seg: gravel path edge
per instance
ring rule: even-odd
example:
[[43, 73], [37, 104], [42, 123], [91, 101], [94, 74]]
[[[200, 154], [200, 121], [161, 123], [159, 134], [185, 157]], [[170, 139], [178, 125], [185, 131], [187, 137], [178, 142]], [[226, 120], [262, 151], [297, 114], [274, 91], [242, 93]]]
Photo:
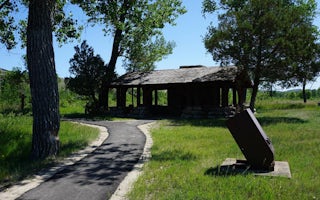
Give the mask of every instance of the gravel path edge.
[[142, 174], [142, 170], [143, 166], [151, 157], [151, 148], [153, 144], [153, 141], [150, 133], [150, 129], [156, 124], [156, 122], [152, 122], [150, 123], [145, 124], [138, 126], [138, 127], [145, 136], [146, 140], [144, 148], [143, 153], [139, 159], [138, 163], [134, 165], [134, 167], [132, 171], [127, 174], [127, 175], [122, 182], [121, 182], [116, 190], [109, 200], [125, 200], [129, 199], [127, 197], [128, 193], [132, 190], [133, 186], [133, 184], [137, 181], [138, 177]]

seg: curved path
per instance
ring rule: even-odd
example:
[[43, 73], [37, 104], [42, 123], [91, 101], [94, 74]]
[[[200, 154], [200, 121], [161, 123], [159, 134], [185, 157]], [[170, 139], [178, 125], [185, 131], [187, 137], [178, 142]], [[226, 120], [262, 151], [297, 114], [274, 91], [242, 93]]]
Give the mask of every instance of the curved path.
[[37, 187], [29, 191], [17, 199], [24, 200], [34, 199], [59, 200], [75, 200], [102, 200], [109, 199], [125, 176], [130, 172], [138, 161], [143, 151], [145, 143], [145, 135], [136, 127], [140, 125], [152, 122], [151, 120], [136, 120], [132, 121], [111, 122], [107, 121], [78, 121], [82, 122], [106, 127], [108, 129], [109, 135], [108, 139], [104, 141], [102, 145], [93, 152], [80, 161], [56, 174], [51, 178]]

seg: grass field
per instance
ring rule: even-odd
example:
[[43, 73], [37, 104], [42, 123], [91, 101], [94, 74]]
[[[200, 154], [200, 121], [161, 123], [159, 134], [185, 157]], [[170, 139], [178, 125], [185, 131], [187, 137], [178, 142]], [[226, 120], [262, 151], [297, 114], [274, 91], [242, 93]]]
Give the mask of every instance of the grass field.
[[[7, 116], [0, 115], [0, 138], [1, 136], [0, 145], [0, 185], [7, 185], [11, 183], [22, 179], [36, 172], [40, 169], [53, 164], [57, 159], [49, 159], [38, 161], [30, 160], [32, 133], [32, 116], [19, 116], [12, 114]], [[61, 151], [58, 158], [60, 159], [79, 149], [86, 147], [88, 143], [97, 137], [100, 132], [96, 129], [69, 122], [61, 122], [61, 126], [59, 135], [61, 143]]]
[[242, 174], [234, 175], [210, 173], [228, 157], [243, 158], [242, 154], [225, 125], [225, 120], [162, 120], [159, 127], [151, 131], [154, 143], [152, 150], [152, 158], [144, 167], [144, 173], [137, 181], [132, 191], [129, 195], [130, 199], [214, 199], [320, 199], [320, 179], [319, 175], [320, 167], [320, 109], [316, 101], [305, 104], [299, 102], [274, 100], [262, 102], [257, 106], [257, 117], [263, 128], [275, 147], [275, 160], [288, 161], [290, 166], [292, 175], [291, 179], [276, 177], [257, 177], [251, 174]]

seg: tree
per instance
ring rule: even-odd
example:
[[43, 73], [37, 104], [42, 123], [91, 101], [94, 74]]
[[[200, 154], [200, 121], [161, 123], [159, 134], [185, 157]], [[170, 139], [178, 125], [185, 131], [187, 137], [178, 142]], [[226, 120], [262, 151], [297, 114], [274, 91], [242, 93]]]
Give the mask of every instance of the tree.
[[[314, 0], [308, 0], [304, 1], [296, 0], [288, 0], [284, 1], [272, 0], [265, 1], [261, 0], [244, 0], [240, 1], [232, 0], [225, 0], [220, 3], [223, 13], [219, 15], [219, 23], [218, 27], [210, 26], [204, 40], [206, 48], [212, 55], [214, 60], [221, 61], [222, 65], [234, 64], [241, 69], [251, 73], [253, 78], [253, 89], [249, 108], [254, 109], [257, 93], [262, 79], [272, 82], [291, 79], [294, 74], [292, 68], [297, 62], [299, 51], [296, 47], [305, 45], [298, 39], [306, 33], [309, 38], [310, 34], [318, 35], [313, 27], [313, 31], [304, 32], [304, 28], [311, 26], [306, 22], [314, 16], [316, 4]], [[216, 11], [216, 7], [213, 0], [205, 0], [203, 5], [204, 7], [204, 12], [209, 13]], [[312, 46], [315, 41], [308, 40], [307, 44]], [[210, 4], [210, 8], [205, 6]]]
[[53, 44], [53, 39], [52, 32], [56, 33], [56, 37], [60, 43], [67, 42], [69, 38], [75, 38], [79, 37], [79, 33], [76, 28], [73, 19], [65, 16], [63, 8], [66, 3], [64, 0], [49, 0], [45, 1], [41, 0], [31, 0], [28, 2], [29, 8], [27, 31], [27, 62], [29, 73], [31, 94], [32, 98], [33, 123], [32, 156], [37, 159], [41, 159], [50, 156], [54, 156], [58, 154], [59, 150], [59, 139], [58, 135], [60, 126], [59, 105], [58, 82], [55, 67]]
[[[86, 12], [89, 17], [89, 22], [96, 23], [100, 23], [105, 26], [104, 31], [107, 34], [113, 34], [112, 53], [108, 65], [112, 76], [115, 70], [117, 61], [119, 57], [123, 57], [127, 65], [127, 69], [132, 70], [149, 70], [154, 68], [154, 62], [158, 61], [164, 56], [172, 52], [173, 43], [169, 42], [166, 42], [162, 34], [161, 29], [167, 24], [173, 25], [176, 18], [181, 14], [185, 13], [185, 10], [180, 0], [158, 0], [154, 1], [144, 0], [125, 0], [115, 1], [109, 0], [105, 1], [85, 0], [73, 0], [72, 2], [77, 4]], [[107, 108], [108, 88], [110, 78], [107, 77], [107, 73], [104, 85], [105, 91], [102, 93], [100, 101], [102, 107]]]
[[282, 81], [281, 85], [288, 87], [301, 85], [302, 87], [302, 97], [305, 104], [307, 101], [306, 84], [309, 82], [314, 81], [317, 76], [319, 75], [320, 69], [320, 60], [319, 62], [320, 54], [320, 45], [314, 40], [315, 41], [312, 45], [308, 45], [304, 46], [304, 48], [299, 51], [298, 59], [291, 65], [292, 71], [290, 71], [292, 74], [290, 80], [286, 81]]
[[[302, 97], [305, 104], [307, 100], [306, 86], [307, 82], [313, 81], [318, 75], [320, 71], [320, 45], [318, 41], [319, 39], [319, 33], [316, 27], [312, 25], [313, 20], [315, 16], [316, 4], [311, 2], [309, 5], [299, 9], [295, 9], [296, 16], [305, 16], [295, 19], [296, 24], [294, 24], [293, 30], [287, 34], [289, 38], [295, 38], [292, 44], [293, 48], [288, 48], [287, 54], [290, 54], [291, 57], [295, 58], [289, 66], [289, 70], [287, 70], [289, 74], [287, 79], [281, 80], [281, 85], [285, 87], [295, 86], [302, 85]], [[302, 14], [297, 14], [300, 12]]]
[[[67, 87], [72, 91], [80, 95], [83, 95], [88, 97], [90, 103], [92, 103], [93, 108], [89, 108], [94, 110], [94, 107], [98, 105], [98, 96], [101, 92], [103, 87], [103, 82], [105, 77], [108, 70], [106, 65], [104, 63], [103, 59], [98, 55], [94, 55], [94, 51], [92, 47], [90, 47], [84, 40], [79, 48], [79, 46], [75, 46], [75, 53], [72, 59], [70, 59], [70, 68], [69, 70], [73, 77], [70, 77], [67, 83]], [[113, 77], [117, 76], [114, 73]]]
[[[22, 42], [22, 47], [27, 46], [27, 65], [29, 72], [30, 86], [32, 99], [33, 125], [32, 156], [36, 159], [41, 159], [49, 156], [53, 156], [57, 154], [59, 150], [59, 142], [58, 133], [60, 125], [59, 112], [59, 101], [57, 81], [57, 76], [55, 70], [54, 54], [52, 44], [52, 33], [54, 32], [57, 39], [61, 44], [70, 40], [68, 39], [78, 38], [81, 28], [76, 26], [76, 21], [70, 16], [66, 16], [63, 10], [66, 0], [48, 0], [44, 1], [38, 0], [23, 0], [17, 1], [2, 0], [0, 3], [0, 42], [6, 45], [7, 49], [11, 49], [17, 44], [14, 31], [18, 31]], [[18, 8], [23, 5], [29, 8], [28, 21], [22, 20], [17, 23], [12, 14], [14, 12], [19, 12]]]
[[27, 63], [29, 71], [30, 83], [32, 98], [33, 124], [32, 151], [32, 156], [35, 158], [44, 158], [48, 156], [55, 155], [59, 152], [59, 139], [58, 134], [60, 126], [59, 106], [59, 102], [57, 78], [55, 67], [54, 54], [52, 40], [52, 22], [51, 18], [55, 4], [55, 0], [49, 0], [45, 1], [41, 0], [30, 0], [29, 5], [28, 23], [27, 32]]

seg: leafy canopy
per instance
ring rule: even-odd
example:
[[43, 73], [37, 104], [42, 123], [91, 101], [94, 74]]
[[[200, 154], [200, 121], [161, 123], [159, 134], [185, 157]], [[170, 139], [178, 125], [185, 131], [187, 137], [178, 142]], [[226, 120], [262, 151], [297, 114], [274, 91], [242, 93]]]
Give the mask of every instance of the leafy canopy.
[[16, 7], [16, 3], [14, 0], [13, 2], [8, 0], [0, 0], [0, 43], [4, 44], [7, 49], [12, 49], [16, 44], [14, 32], [17, 30], [17, 26], [14, 24], [14, 20], [13, 13], [17, 11]]
[[[18, 44], [18, 40], [17, 36], [20, 36], [21, 44], [22, 48], [26, 47], [26, 41], [27, 19], [22, 18], [20, 12], [22, 8], [28, 8], [29, 4], [29, 0], [0, 0], [0, 43], [4, 44], [7, 49], [9, 50], [13, 48]], [[79, 39], [81, 32], [83, 28], [81, 25], [78, 25], [78, 21], [73, 17], [72, 13], [66, 13], [64, 8], [69, 2], [65, 0], [57, 0], [53, 8], [54, 11], [53, 14], [52, 26], [55, 37], [60, 45], [71, 41], [75, 39]]]

